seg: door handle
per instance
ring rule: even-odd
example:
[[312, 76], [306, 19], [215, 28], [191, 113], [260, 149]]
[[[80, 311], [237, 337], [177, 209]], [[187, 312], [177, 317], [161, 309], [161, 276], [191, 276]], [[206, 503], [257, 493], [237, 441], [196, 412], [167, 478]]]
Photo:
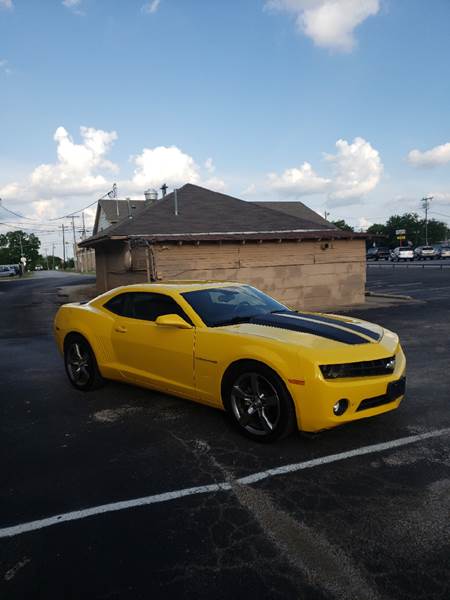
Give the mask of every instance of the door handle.
[[115, 329], [115, 331], [121, 333], [125, 333], [127, 332], [127, 328], [123, 326], [117, 326]]

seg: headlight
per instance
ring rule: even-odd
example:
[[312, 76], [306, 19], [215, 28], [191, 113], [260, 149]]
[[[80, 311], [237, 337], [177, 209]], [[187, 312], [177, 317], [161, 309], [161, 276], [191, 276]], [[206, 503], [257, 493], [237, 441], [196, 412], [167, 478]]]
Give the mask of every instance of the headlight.
[[395, 370], [396, 360], [395, 356], [369, 361], [365, 361], [350, 363], [324, 365], [320, 365], [320, 369], [324, 378], [327, 379], [333, 379], [355, 377], [363, 377], [381, 375], [390, 375]]

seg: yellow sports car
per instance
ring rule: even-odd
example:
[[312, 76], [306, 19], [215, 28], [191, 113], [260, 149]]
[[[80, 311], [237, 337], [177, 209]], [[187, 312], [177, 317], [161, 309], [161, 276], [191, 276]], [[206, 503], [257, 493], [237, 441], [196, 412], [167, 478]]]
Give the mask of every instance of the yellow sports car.
[[107, 379], [123, 381], [173, 394], [226, 410], [242, 433], [253, 439], [268, 442], [289, 434], [296, 427], [302, 431], [313, 432], [389, 411], [398, 407], [405, 394], [405, 357], [396, 334], [371, 323], [341, 316], [293, 311], [251, 286], [234, 283], [174, 282], [175, 283], [130, 285], [114, 289], [88, 302], [63, 305], [56, 314], [54, 329], [59, 350], [64, 355], [66, 371], [72, 385], [81, 390], [93, 389]]

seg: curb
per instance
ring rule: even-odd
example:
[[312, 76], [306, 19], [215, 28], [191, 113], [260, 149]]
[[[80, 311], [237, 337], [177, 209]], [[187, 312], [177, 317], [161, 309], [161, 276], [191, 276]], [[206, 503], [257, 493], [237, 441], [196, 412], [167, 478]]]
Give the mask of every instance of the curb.
[[370, 291], [366, 291], [365, 296], [373, 297], [388, 298], [404, 300], [410, 301], [415, 299], [411, 296], [405, 295], [391, 294], [374, 292]]

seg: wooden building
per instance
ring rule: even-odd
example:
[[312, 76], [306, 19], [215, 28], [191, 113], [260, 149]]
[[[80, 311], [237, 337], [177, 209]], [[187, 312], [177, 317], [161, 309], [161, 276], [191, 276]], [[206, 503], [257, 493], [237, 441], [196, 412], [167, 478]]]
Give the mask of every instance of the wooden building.
[[81, 247], [95, 248], [98, 290], [103, 291], [125, 284], [149, 281], [189, 280], [226, 280], [246, 282], [259, 288], [294, 308], [317, 309], [332, 308], [364, 302], [365, 280], [365, 246], [364, 235], [343, 231], [319, 217], [315, 221], [277, 210], [262, 203], [247, 202], [188, 183], [174, 193], [143, 207], [132, 216], [98, 232], [80, 243]]

